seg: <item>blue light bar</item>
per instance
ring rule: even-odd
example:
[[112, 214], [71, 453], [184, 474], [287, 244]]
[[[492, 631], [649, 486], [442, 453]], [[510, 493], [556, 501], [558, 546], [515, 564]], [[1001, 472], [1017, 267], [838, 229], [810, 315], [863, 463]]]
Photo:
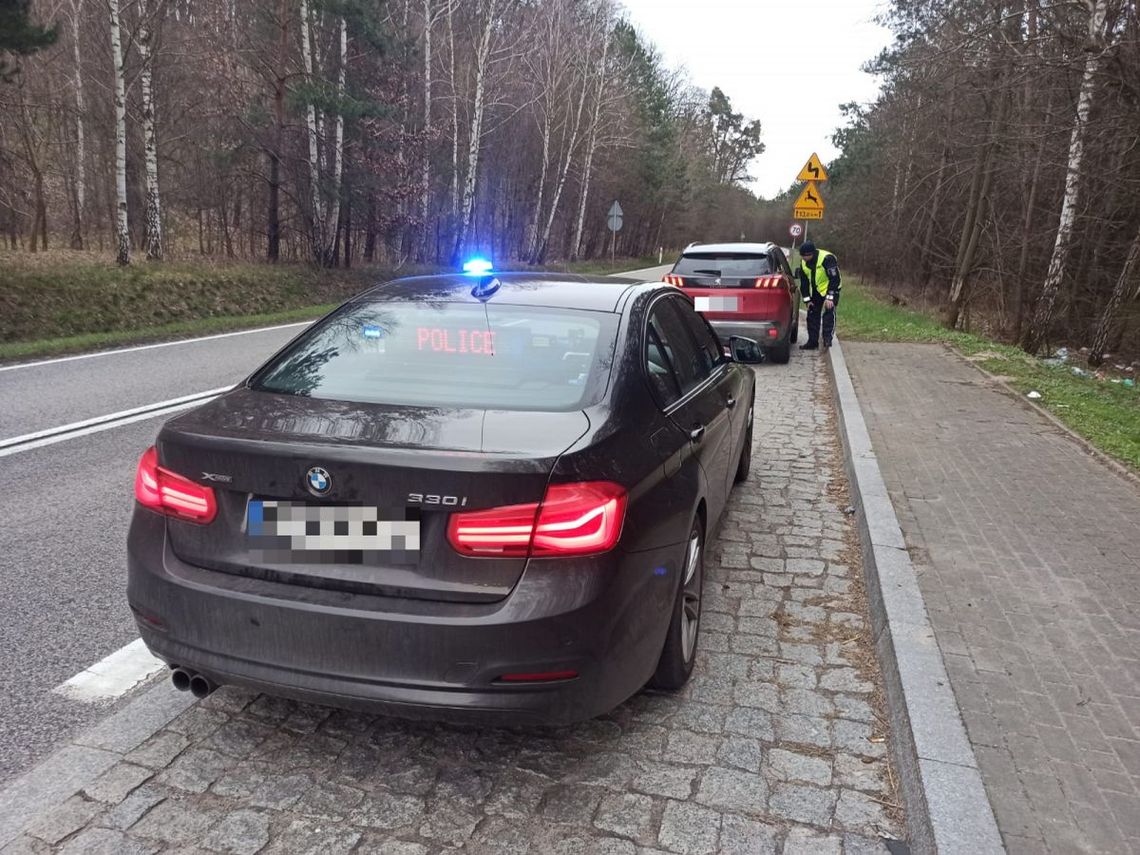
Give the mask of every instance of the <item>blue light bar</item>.
[[482, 275], [490, 272], [493, 268], [492, 262], [486, 259], [477, 257], [469, 260], [463, 264], [463, 271], [468, 274], [477, 275]]

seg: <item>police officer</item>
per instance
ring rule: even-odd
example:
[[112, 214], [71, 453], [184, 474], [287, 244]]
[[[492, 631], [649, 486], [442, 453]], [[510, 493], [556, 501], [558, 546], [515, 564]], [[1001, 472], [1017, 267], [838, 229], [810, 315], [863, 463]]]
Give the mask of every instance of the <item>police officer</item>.
[[801, 263], [797, 273], [800, 284], [801, 295], [808, 308], [807, 318], [808, 340], [800, 349], [805, 350], [818, 349], [822, 319], [822, 344], [826, 348], [831, 346], [835, 323], [835, 310], [840, 298], [841, 281], [836, 257], [828, 251], [818, 250], [813, 242], [805, 241], [800, 248]]

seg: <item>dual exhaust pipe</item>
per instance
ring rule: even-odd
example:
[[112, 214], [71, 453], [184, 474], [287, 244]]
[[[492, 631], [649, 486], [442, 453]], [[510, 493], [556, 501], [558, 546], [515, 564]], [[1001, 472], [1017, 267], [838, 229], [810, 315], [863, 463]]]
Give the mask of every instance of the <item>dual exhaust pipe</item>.
[[188, 691], [196, 698], [202, 699], [208, 696], [217, 688], [217, 684], [208, 677], [190, 669], [179, 666], [173, 666], [171, 670], [171, 683], [176, 690], [183, 692]]

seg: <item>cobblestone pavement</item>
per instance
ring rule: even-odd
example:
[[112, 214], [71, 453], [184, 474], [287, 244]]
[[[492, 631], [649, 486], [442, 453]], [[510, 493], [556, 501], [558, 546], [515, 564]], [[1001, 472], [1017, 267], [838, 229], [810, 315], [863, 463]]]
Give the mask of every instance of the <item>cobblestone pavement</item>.
[[1043, 418], [998, 390], [958, 357], [934, 345], [843, 344], [887, 486], [899, 516], [932, 621], [1000, 829], [1010, 853], [1140, 853], [1140, 489], [1109, 470]]
[[234, 853], [380, 852], [393, 855], [460, 851], [476, 853], [775, 853], [885, 853], [883, 838], [902, 834], [875, 703], [879, 679], [868, 643], [858, 568], [850, 563], [852, 526], [843, 512], [840, 477], [820, 360], [804, 357], [787, 366], [761, 368], [752, 477], [735, 495], [708, 565], [699, 663], [689, 686], [676, 695], [642, 693], [608, 716], [578, 726], [556, 729], [492, 729], [405, 722], [294, 703], [226, 688], [186, 711], [78, 793], [37, 819], [3, 852], [43, 853], [227, 852]]

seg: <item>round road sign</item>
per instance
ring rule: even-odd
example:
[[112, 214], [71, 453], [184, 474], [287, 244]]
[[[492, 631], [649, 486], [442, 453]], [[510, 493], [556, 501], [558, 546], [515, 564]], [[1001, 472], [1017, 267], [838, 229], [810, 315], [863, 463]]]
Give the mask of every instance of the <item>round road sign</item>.
[[793, 238], [797, 238], [803, 234], [803, 226], [799, 223], [794, 223], [790, 225], [789, 232]]

